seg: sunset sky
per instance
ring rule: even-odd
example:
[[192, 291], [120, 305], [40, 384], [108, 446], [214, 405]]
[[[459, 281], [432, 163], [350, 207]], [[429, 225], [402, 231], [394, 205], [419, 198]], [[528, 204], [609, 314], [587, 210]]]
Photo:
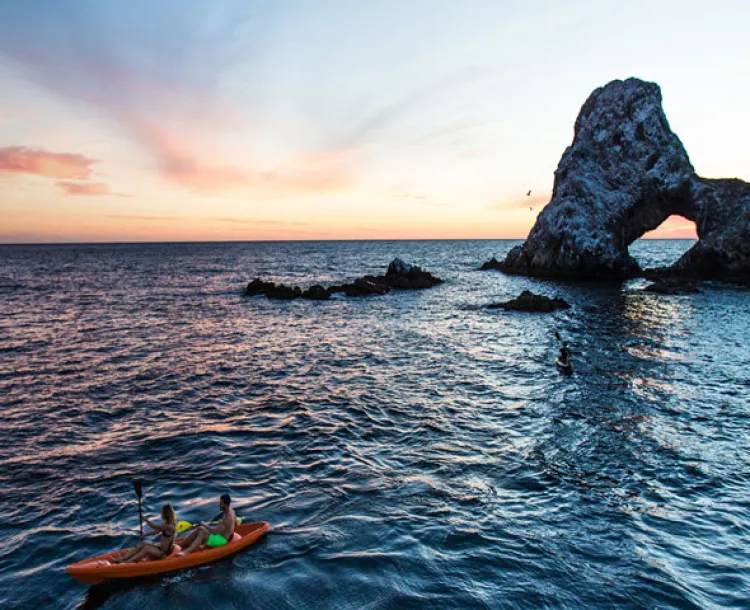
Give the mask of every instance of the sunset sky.
[[[524, 238], [551, 192], [554, 169], [572, 137], [575, 116], [591, 91], [613, 79], [635, 76], [661, 84], [666, 114], [701, 176], [750, 178], [750, 38], [750, 2], [743, 1], [454, 1], [432, 0], [333, 1], [163, 0], [4, 0], [0, 23], [0, 242], [434, 238]], [[693, 224], [675, 217], [656, 232], [659, 237], [695, 236]]]

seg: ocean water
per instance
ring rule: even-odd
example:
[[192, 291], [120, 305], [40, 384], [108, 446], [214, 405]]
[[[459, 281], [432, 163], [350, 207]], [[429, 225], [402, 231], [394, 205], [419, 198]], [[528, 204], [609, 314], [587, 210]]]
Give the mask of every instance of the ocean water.
[[[5, 608], [273, 608], [451, 608], [748, 608], [750, 588], [750, 304], [747, 289], [723, 284], [704, 285], [698, 295], [668, 296], [644, 293], [642, 280], [606, 284], [556, 283], [475, 270], [490, 255], [504, 256], [515, 241], [424, 241], [32, 246], [0, 246], [0, 607]], [[218, 495], [228, 491], [245, 520], [269, 520], [273, 530], [261, 543], [226, 561], [145, 582], [88, 588], [64, 574], [68, 563], [136, 542], [138, 514], [131, 478], [143, 477], [145, 510], [154, 516], [164, 500], [175, 504], [179, 518], [195, 521], [214, 516]], [[425, 292], [395, 292], [376, 298], [285, 302], [241, 298], [242, 286], [255, 276], [307, 285], [381, 272], [396, 255], [433, 271], [447, 283]], [[571, 310], [543, 315], [486, 310], [485, 304], [517, 295], [524, 288], [568, 299]], [[648, 240], [630, 248], [646, 266], [669, 263], [686, 250], [690, 242]], [[572, 343], [576, 373], [566, 378], [555, 370], [556, 332]]]

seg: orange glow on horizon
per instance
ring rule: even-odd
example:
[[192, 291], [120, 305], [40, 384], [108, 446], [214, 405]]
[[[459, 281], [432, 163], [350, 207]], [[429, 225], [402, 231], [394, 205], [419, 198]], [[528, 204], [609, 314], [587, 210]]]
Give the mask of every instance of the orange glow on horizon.
[[674, 215], [663, 222], [658, 228], [643, 235], [641, 239], [698, 239], [698, 237], [695, 223], [683, 217]]
[[[511, 210], [503, 214], [481, 208], [462, 211], [440, 208], [443, 215], [426, 217], [418, 209], [407, 213], [381, 213], [375, 218], [360, 210], [344, 215], [327, 212], [316, 213], [315, 204], [310, 203], [310, 209], [279, 217], [253, 216], [220, 211], [213, 205], [194, 205], [183, 212], [139, 210], [127, 211], [106, 202], [107, 198], [119, 195], [106, 191], [107, 185], [71, 183], [72, 194], [95, 195], [99, 197], [76, 197], [81, 200], [96, 199], [104, 202], [72, 213], [63, 210], [45, 213], [18, 211], [7, 214], [0, 236], [0, 242], [11, 243], [43, 242], [214, 241], [298, 240], [336, 240], [483, 239], [525, 239], [536, 219], [536, 213], [531, 215], [522, 210]], [[696, 239], [695, 224], [680, 217], [671, 217], [657, 229], [644, 235], [644, 239]], [[208, 209], [217, 209], [213, 215], [199, 213]]]

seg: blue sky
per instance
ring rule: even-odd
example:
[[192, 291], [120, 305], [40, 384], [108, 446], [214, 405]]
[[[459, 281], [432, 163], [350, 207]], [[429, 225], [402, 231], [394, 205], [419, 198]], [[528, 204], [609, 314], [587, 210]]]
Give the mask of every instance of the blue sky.
[[[0, 23], [0, 152], [13, 159], [0, 174], [5, 196], [0, 207], [9, 224], [0, 230], [0, 241], [445, 237], [523, 237], [549, 197], [554, 169], [571, 137], [576, 113], [592, 90], [613, 79], [635, 76], [661, 84], [667, 116], [702, 176], [750, 178], [750, 124], [746, 116], [750, 93], [750, 3], [741, 1], [523, 2], [463, 1], [296, 2], [180, 1], [7, 0]], [[677, 236], [685, 222], [665, 228]]]

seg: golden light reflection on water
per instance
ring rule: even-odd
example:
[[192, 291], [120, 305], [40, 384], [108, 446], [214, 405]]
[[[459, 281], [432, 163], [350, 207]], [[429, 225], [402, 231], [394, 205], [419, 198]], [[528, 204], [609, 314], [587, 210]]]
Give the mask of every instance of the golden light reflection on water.
[[614, 372], [613, 376], [623, 381], [625, 386], [635, 395], [641, 398], [654, 402], [662, 400], [661, 394], [667, 394], [671, 395], [677, 392], [676, 386], [662, 379], [658, 379], [639, 376], [624, 372]]
[[665, 297], [661, 295], [654, 295], [638, 291], [639, 292], [628, 292], [623, 295], [620, 312], [623, 318], [636, 323], [636, 328], [646, 334], [651, 331], [674, 329], [676, 323], [682, 322], [692, 316], [695, 312], [691, 299], [684, 299], [680, 297]]

